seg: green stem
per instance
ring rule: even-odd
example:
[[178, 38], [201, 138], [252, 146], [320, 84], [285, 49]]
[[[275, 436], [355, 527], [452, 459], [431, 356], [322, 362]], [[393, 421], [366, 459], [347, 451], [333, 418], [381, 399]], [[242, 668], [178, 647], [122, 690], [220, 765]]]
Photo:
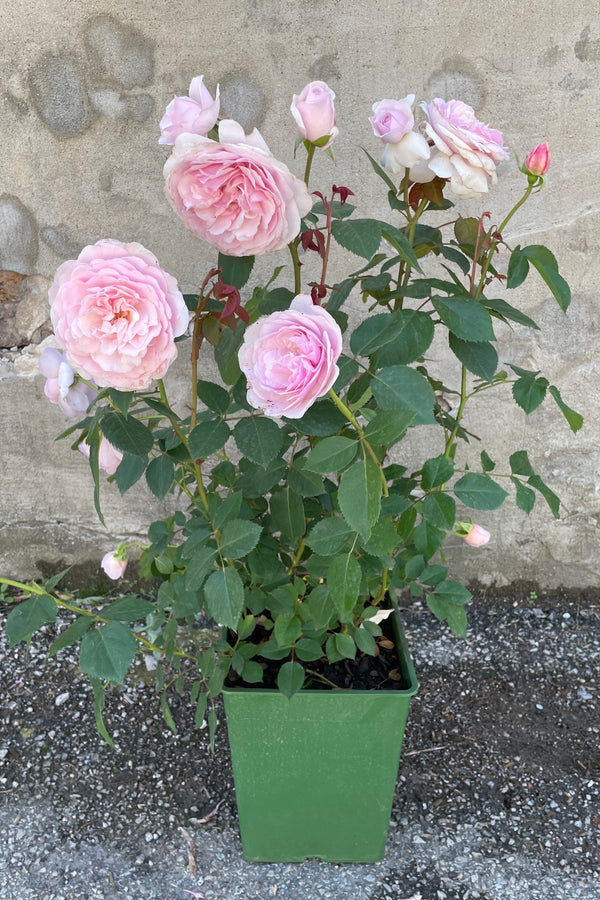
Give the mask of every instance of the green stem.
[[310, 173], [313, 159], [316, 148], [314, 144], [310, 144], [307, 153], [307, 157], [304, 176], [304, 181], [307, 187], [308, 187]]
[[[188, 438], [177, 422], [172, 421], [173, 428], [185, 447], [192, 461], [192, 465], [197, 487], [198, 493], [202, 501], [203, 507], [208, 513], [208, 499], [203, 485], [202, 476], [202, 472], [200, 463], [193, 459], [190, 449]], [[162, 402], [166, 406], [170, 409], [170, 407], [163, 380], [159, 379], [157, 382]]]
[[300, 263], [299, 259], [297, 239], [288, 244], [288, 246], [292, 259], [294, 270], [294, 291], [295, 295], [299, 294], [301, 290]]
[[371, 446], [364, 436], [363, 430], [355, 416], [331, 388], [329, 389], [328, 394], [342, 413], [354, 427], [358, 434], [360, 443], [377, 466], [379, 471], [382, 484], [382, 490], [383, 496], [387, 497], [389, 493], [387, 482], [382, 467]]
[[452, 459], [452, 448], [456, 439], [464, 410], [468, 397], [466, 388], [467, 372], [466, 367], [462, 365], [461, 386], [461, 397], [459, 406], [456, 417], [456, 424], [446, 442], [444, 454], [448, 459]]
[[[493, 239], [486, 259], [483, 265], [480, 279], [477, 290], [475, 294], [475, 299], [478, 299], [482, 292], [485, 285], [485, 280], [495, 249], [499, 242], [499, 239]], [[518, 210], [527, 200], [531, 194], [535, 184], [529, 184], [522, 197], [509, 212], [496, 231], [501, 235], [509, 222]]]

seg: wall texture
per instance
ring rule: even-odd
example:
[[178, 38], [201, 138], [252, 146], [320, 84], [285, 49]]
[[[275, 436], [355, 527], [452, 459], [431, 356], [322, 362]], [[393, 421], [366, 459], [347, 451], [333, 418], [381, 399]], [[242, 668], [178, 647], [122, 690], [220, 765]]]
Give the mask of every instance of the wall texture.
[[[0, 469], [0, 572], [23, 579], [68, 564], [97, 559], [116, 539], [144, 531], [151, 498], [136, 493], [120, 498], [114, 484], [103, 487], [107, 529], [100, 527], [93, 510], [90, 475], [84, 458], [52, 440], [66, 425], [61, 412], [44, 400], [42, 376], [36, 374], [40, 343], [48, 340], [46, 289], [56, 266], [102, 236], [139, 241], [153, 251], [186, 291], [199, 284], [214, 257], [172, 215], [162, 194], [162, 166], [168, 152], [157, 144], [158, 122], [173, 93], [186, 93], [191, 77], [204, 73], [208, 87], [221, 83], [222, 113], [261, 130], [273, 153], [293, 166], [294, 127], [289, 111], [290, 96], [311, 79], [324, 79], [335, 89], [340, 136], [335, 145], [336, 166], [322, 156], [316, 164], [313, 184], [347, 183], [365, 214], [382, 212], [371, 195], [378, 186], [359, 147], [379, 151], [367, 120], [373, 102], [384, 97], [459, 98], [474, 106], [479, 118], [502, 130], [511, 151], [522, 158], [537, 141], [549, 140], [554, 158], [547, 187], [515, 220], [508, 240], [550, 245], [573, 289], [573, 304], [565, 318], [542, 283], [533, 282], [523, 298], [524, 309], [547, 326], [542, 337], [520, 328], [502, 338], [500, 353], [511, 345], [511, 360], [543, 371], [569, 404], [586, 413], [584, 429], [573, 437], [555, 409], [545, 405], [528, 418], [519, 415], [511, 401], [499, 399], [479, 431], [489, 434], [498, 460], [505, 460], [515, 447], [528, 447], [535, 466], [563, 499], [563, 518], [557, 523], [541, 505], [529, 519], [511, 506], [477, 517], [494, 535], [486, 549], [466, 552], [460, 541], [450, 550], [456, 574], [488, 581], [528, 578], [546, 585], [594, 585], [600, 574], [598, 544], [600, 437], [597, 383], [600, 339], [597, 286], [600, 280], [598, 242], [600, 7], [597, 0], [581, 0], [574, 7], [559, 0], [508, 1], [370, 0], [359, 5], [345, 0], [234, 0], [222, 5], [198, 0], [80, 0], [74, 2], [14, 0], [0, 15], [0, 116], [3, 140], [0, 161]], [[499, 168], [500, 186], [489, 197], [489, 211], [498, 216], [520, 193], [522, 182], [513, 159]], [[171, 377], [182, 391], [185, 360], [180, 360]], [[416, 431], [411, 441], [417, 457], [422, 436]]]

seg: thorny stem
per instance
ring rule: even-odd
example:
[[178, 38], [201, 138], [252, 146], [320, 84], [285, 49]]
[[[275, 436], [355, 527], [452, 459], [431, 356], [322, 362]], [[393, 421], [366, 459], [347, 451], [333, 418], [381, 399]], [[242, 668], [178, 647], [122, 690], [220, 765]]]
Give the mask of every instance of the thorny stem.
[[[208, 511], [208, 499], [203, 485], [201, 465], [198, 461], [193, 459], [190, 449], [188, 438], [176, 422], [172, 422], [173, 428], [185, 447], [192, 460], [193, 470], [196, 481], [198, 492], [205, 510]], [[157, 382], [162, 402], [170, 408], [163, 380], [159, 379]]]

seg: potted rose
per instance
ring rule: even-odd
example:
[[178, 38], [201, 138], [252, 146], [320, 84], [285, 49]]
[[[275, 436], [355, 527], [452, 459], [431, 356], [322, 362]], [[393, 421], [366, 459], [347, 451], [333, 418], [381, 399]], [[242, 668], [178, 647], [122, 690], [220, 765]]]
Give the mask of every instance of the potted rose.
[[[377, 860], [383, 851], [408, 704], [417, 687], [396, 602], [401, 592], [424, 596], [433, 615], [464, 637], [469, 591], [450, 577], [441, 552], [447, 535], [458, 535], [475, 548], [488, 542], [489, 534], [469, 513], [499, 508], [513, 487], [518, 507], [528, 514], [541, 496], [557, 516], [560, 502], [521, 448], [497, 465], [484, 448], [466, 463], [461, 452], [477, 430], [469, 401], [491, 390], [508, 391], [527, 414], [549, 396], [575, 432], [583, 422], [542, 374], [509, 364], [499, 368], [495, 333], [508, 326], [539, 328], [513, 301], [514, 292], [534, 268], [564, 311], [571, 297], [551, 251], [539, 245], [508, 247], [504, 230], [522, 204], [542, 187], [551, 157], [547, 144], [538, 145], [523, 163], [524, 194], [497, 224], [484, 213], [460, 215], [452, 199], [476, 200], [497, 183], [496, 166], [509, 157], [501, 133], [478, 122], [472, 109], [459, 101], [422, 103], [422, 123], [415, 127], [414, 96], [377, 102], [370, 122], [384, 149], [380, 162], [367, 152], [364, 171], [381, 180], [391, 212], [385, 220], [365, 217], [353, 205], [354, 192], [345, 186], [308, 193], [311, 162], [337, 138], [332, 90], [316, 81], [293, 98], [291, 109], [307, 156], [302, 180], [272, 155], [261, 135], [219, 115], [219, 103], [197, 77], [187, 97], [174, 98], [161, 122], [161, 142], [173, 148], [164, 170], [167, 199], [184, 224], [219, 253], [197, 293], [185, 296], [148, 250], [136, 243], [101, 240], [58, 268], [50, 293], [51, 314], [59, 349], [44, 349], [40, 361], [48, 395], [74, 422], [65, 433], [89, 458], [99, 516], [102, 472], [124, 493], [143, 480], [158, 499], [173, 495], [173, 514], [150, 525], [139, 571], [159, 584], [153, 600], [127, 594], [99, 609], [68, 601], [50, 584], [26, 586], [29, 597], [7, 617], [7, 637], [16, 644], [65, 609], [72, 618], [50, 649], [51, 654], [80, 641], [80, 667], [93, 681], [98, 729], [110, 740], [102, 719], [105, 685], [123, 681], [139, 649], [154, 656], [164, 712], [171, 725], [165, 671], [178, 690], [188, 690], [200, 725], [206, 714], [212, 737], [216, 723], [215, 698], [224, 691], [245, 851], [250, 859]], [[175, 410], [162, 378], [182, 348], [190, 356], [190, 388], [183, 414]], [[255, 255], [287, 251], [292, 267], [278, 264], [268, 285], [249, 290]], [[329, 284], [328, 265], [336, 244], [358, 259], [348, 277]], [[209, 646], [198, 646], [189, 632], [202, 615], [217, 623], [221, 632]], [[118, 579], [126, 569], [128, 548], [121, 546], [101, 560], [107, 576]], [[403, 438], [421, 425], [428, 449], [415, 460], [403, 452]], [[344, 304], [350, 295], [363, 298], [367, 314], [350, 330]], [[214, 352], [222, 383], [202, 377], [204, 355]]]

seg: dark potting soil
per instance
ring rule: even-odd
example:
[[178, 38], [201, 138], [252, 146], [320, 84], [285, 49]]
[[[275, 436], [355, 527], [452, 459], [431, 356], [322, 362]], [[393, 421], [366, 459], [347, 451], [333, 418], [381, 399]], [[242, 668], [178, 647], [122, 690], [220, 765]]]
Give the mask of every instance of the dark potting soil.
[[[345, 659], [332, 663], [325, 657], [309, 662], [298, 661], [304, 668], [306, 673], [305, 688], [313, 690], [386, 690], [405, 689], [409, 686], [402, 675], [394, 643], [393, 629], [388, 619], [382, 623], [383, 636], [376, 641], [376, 655], [370, 655], [358, 650], [355, 659]], [[263, 681], [250, 684], [245, 682], [234, 670], [230, 670], [226, 683], [227, 687], [239, 687], [259, 689], [276, 689], [279, 671], [284, 660], [273, 660], [258, 656], [254, 658], [263, 667]]]

